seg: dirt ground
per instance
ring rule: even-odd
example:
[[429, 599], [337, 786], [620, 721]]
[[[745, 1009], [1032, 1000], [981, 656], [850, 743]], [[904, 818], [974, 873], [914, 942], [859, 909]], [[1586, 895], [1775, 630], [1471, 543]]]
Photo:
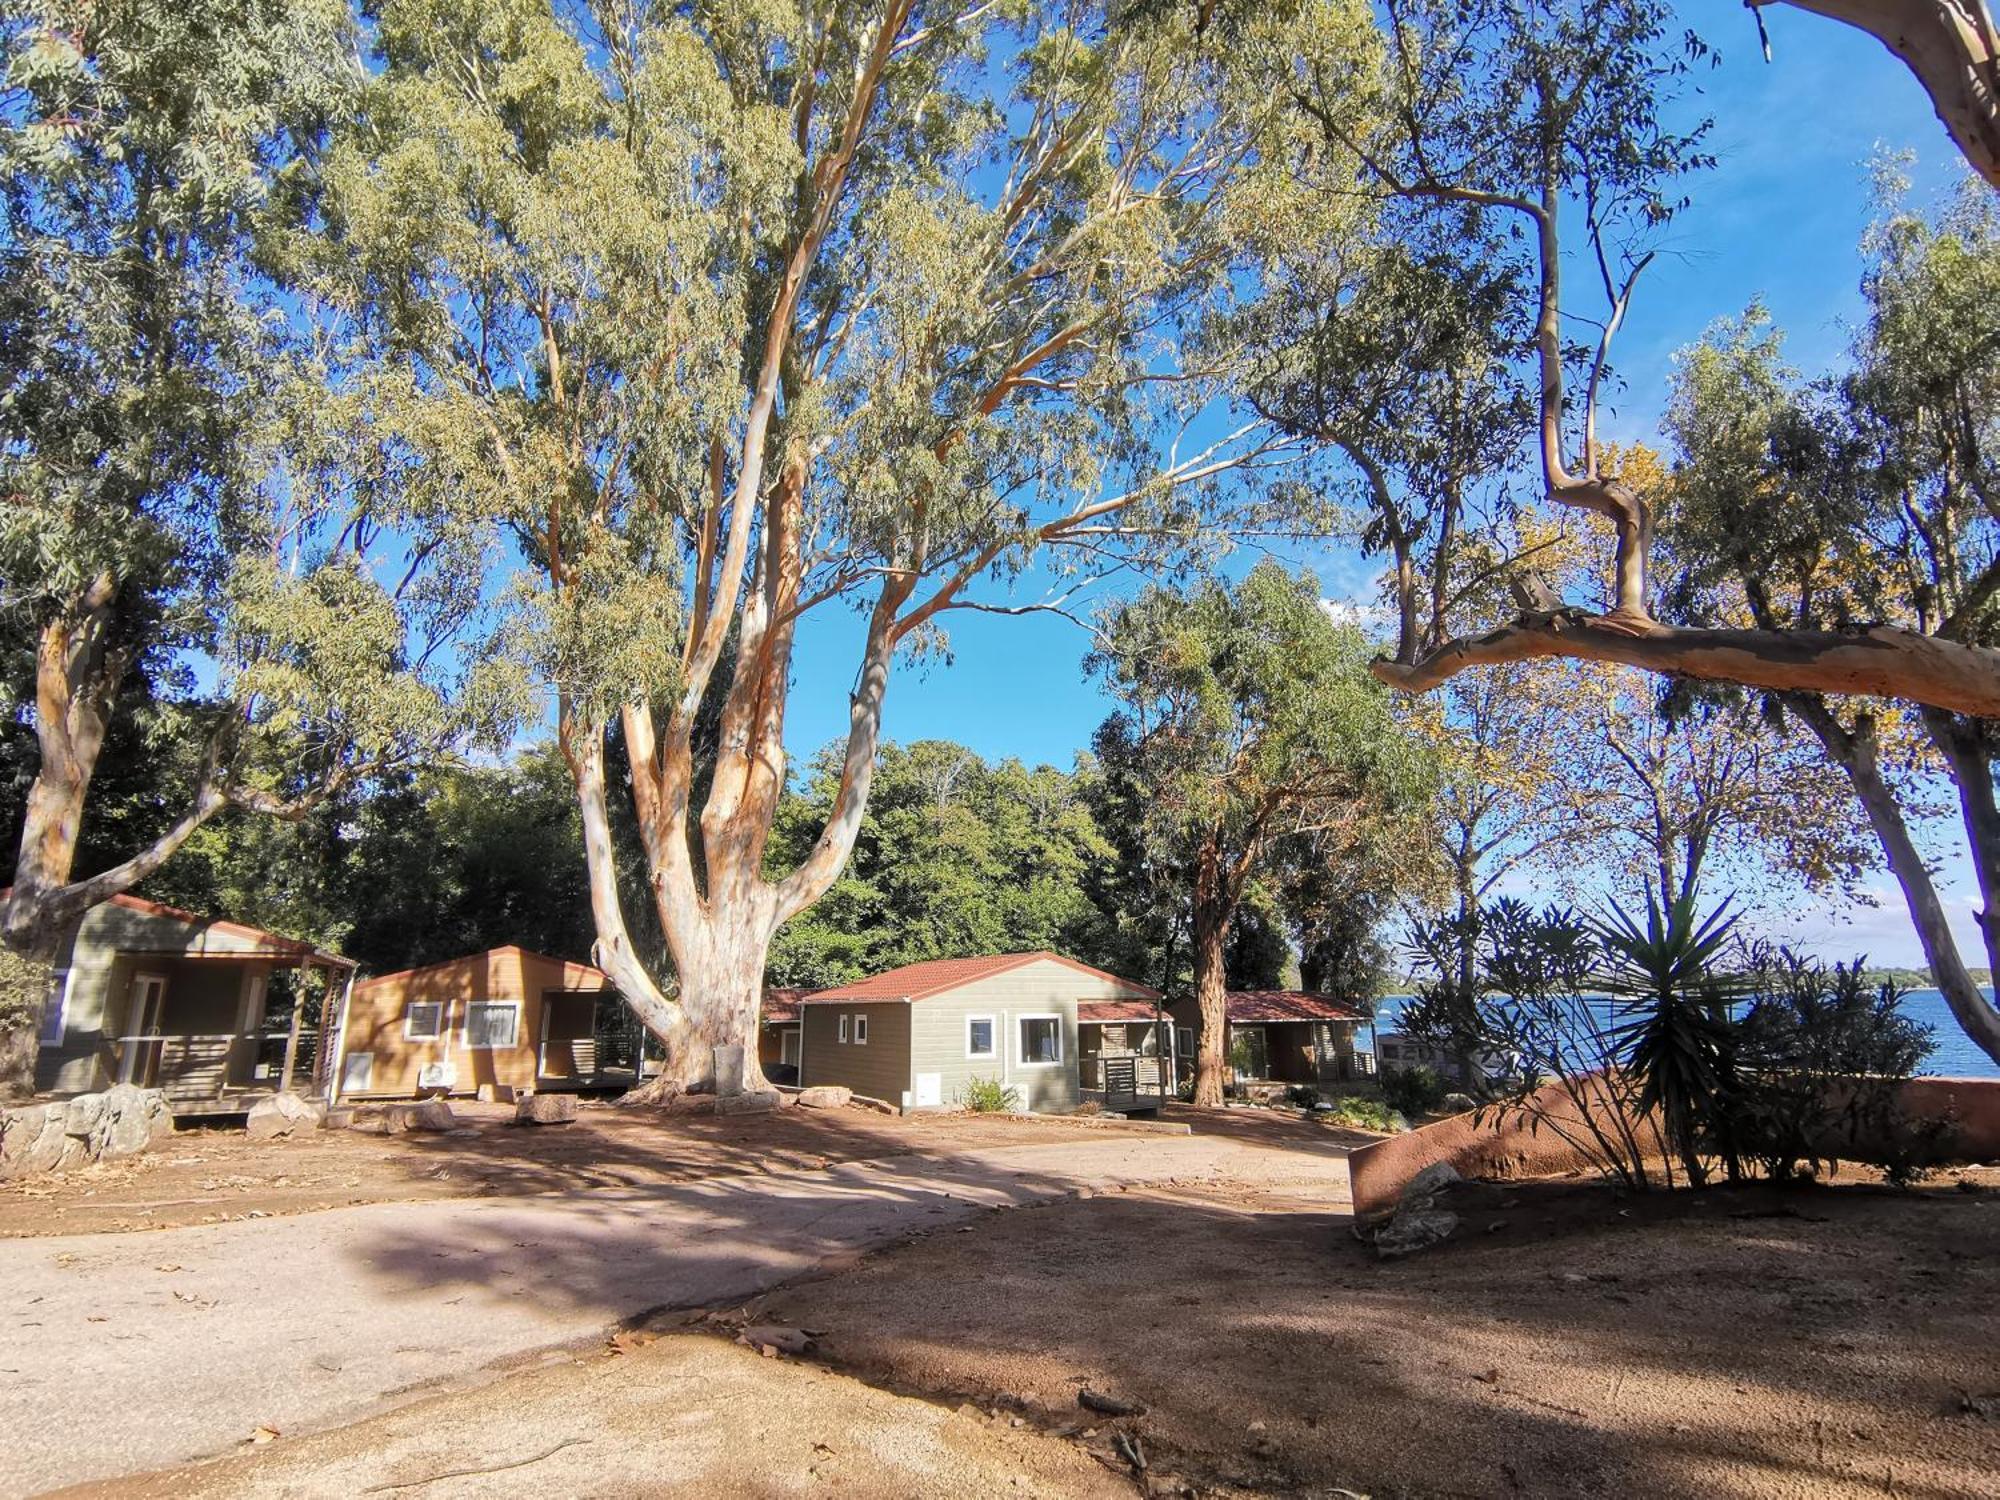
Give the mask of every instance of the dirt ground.
[[684, 1334], [639, 1347], [579, 1357], [513, 1376], [500, 1387], [425, 1401], [338, 1431], [294, 1442], [281, 1437], [205, 1467], [61, 1492], [122, 1500], [205, 1500], [209, 1497], [317, 1497], [400, 1493], [435, 1500], [503, 1494], [734, 1497], [825, 1495], [985, 1500], [1000, 1496], [1130, 1497], [1133, 1486], [1082, 1449], [1036, 1430], [891, 1393], [813, 1366], [764, 1358], [718, 1337]]
[[2000, 1496], [2000, 1171], [1960, 1172], [1917, 1194], [1854, 1183], [1785, 1193], [1763, 1188], [1621, 1200], [1597, 1185], [1523, 1187], [1464, 1238], [1403, 1262], [1378, 1263], [1338, 1212], [1254, 1181], [1062, 1203], [987, 1219], [975, 1237], [947, 1235], [884, 1255], [854, 1273], [772, 1296], [752, 1316], [824, 1330], [822, 1360], [886, 1387], [1001, 1404], [1049, 1425], [1073, 1420], [1084, 1385], [1148, 1408], [1128, 1424], [1147, 1439], [1151, 1464], [1202, 1491], [1391, 1496]]
[[184, 1129], [146, 1154], [79, 1170], [0, 1183], [0, 1237], [128, 1231], [306, 1212], [364, 1203], [530, 1194], [682, 1182], [717, 1176], [799, 1169], [913, 1153], [943, 1154], [968, 1146], [1008, 1144], [1118, 1127], [970, 1116], [891, 1117], [856, 1108], [729, 1117], [585, 1103], [573, 1125], [515, 1127], [512, 1107], [453, 1101], [452, 1109], [465, 1128], [451, 1133], [386, 1136], [356, 1131], [320, 1131], [270, 1142], [250, 1141], [241, 1129]]
[[[1956, 1171], [1910, 1194], [1855, 1180], [1788, 1193], [1766, 1188], [1620, 1197], [1597, 1185], [1530, 1184], [1507, 1188], [1450, 1243], [1405, 1261], [1381, 1263], [1352, 1236], [1342, 1156], [1360, 1138], [1268, 1113], [1180, 1114], [1247, 1147], [1227, 1167], [1159, 1187], [1079, 1194], [912, 1235], [860, 1263], [687, 1325], [684, 1315], [471, 1391], [433, 1397], [349, 1428], [255, 1444], [218, 1463], [93, 1490], [110, 1495], [496, 1494], [520, 1487], [584, 1495], [1097, 1495], [1924, 1497], [2000, 1497], [2000, 1169]], [[1085, 1127], [968, 1120], [847, 1122], [717, 1121], [673, 1150], [627, 1137], [623, 1114], [574, 1136], [576, 1157], [495, 1179], [484, 1190], [539, 1191], [551, 1174], [674, 1170], [681, 1159], [765, 1159], [785, 1141], [802, 1151], [947, 1150], [958, 1138]], [[805, 1358], [760, 1358], [728, 1340], [745, 1323], [810, 1330], [816, 1345]], [[1085, 1388], [1142, 1409], [1109, 1417], [1078, 1404]]]

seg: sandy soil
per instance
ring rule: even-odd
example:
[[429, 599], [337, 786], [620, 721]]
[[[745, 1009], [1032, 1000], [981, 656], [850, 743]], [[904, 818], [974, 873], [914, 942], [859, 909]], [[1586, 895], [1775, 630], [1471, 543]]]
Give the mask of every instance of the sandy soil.
[[[1788, 1193], [1763, 1188], [1621, 1198], [1596, 1185], [1530, 1184], [1500, 1191], [1456, 1241], [1408, 1261], [1381, 1263], [1351, 1235], [1343, 1157], [1351, 1137], [1268, 1112], [1180, 1116], [1252, 1148], [1166, 1187], [1087, 1193], [912, 1235], [854, 1267], [781, 1290], [692, 1330], [677, 1323], [603, 1353], [505, 1377], [479, 1391], [436, 1397], [344, 1430], [249, 1445], [221, 1463], [98, 1491], [118, 1495], [497, 1494], [523, 1486], [564, 1494], [1102, 1495], [1107, 1494], [1457, 1496], [2000, 1497], [2000, 1169], [1955, 1172], [1912, 1194], [1857, 1181]], [[715, 1336], [749, 1321], [816, 1331], [809, 1359], [761, 1359]], [[1111, 1418], [1079, 1406], [1085, 1388], [1144, 1408]], [[928, 1146], [982, 1122], [920, 1122]]]
[[1622, 1201], [1598, 1186], [1521, 1188], [1464, 1239], [1405, 1262], [1381, 1263], [1353, 1239], [1346, 1218], [1276, 1182], [1239, 1181], [1062, 1203], [987, 1219], [975, 1236], [945, 1235], [880, 1256], [857, 1272], [775, 1295], [752, 1314], [826, 1330], [821, 1355], [836, 1367], [893, 1388], [1007, 1403], [1047, 1424], [1071, 1420], [1084, 1385], [1148, 1406], [1130, 1426], [1146, 1436], [1153, 1464], [1204, 1490], [1389, 1496], [2000, 1496], [2000, 1172], [1986, 1169], [1907, 1195], [1857, 1183], [1781, 1194], [1764, 1188]]
[[1133, 1487], [1082, 1448], [1031, 1428], [875, 1389], [847, 1376], [758, 1355], [717, 1337], [684, 1333], [645, 1345], [578, 1358], [513, 1376], [500, 1388], [431, 1399], [342, 1430], [296, 1441], [280, 1437], [204, 1467], [64, 1492], [136, 1500], [192, 1500], [196, 1497], [328, 1497], [375, 1493], [417, 1495], [436, 1500], [504, 1494], [725, 1497], [827, 1495], [989, 1500], [997, 1496], [1130, 1497]]
[[907, 1154], [945, 1154], [966, 1146], [1014, 1144], [1118, 1127], [960, 1116], [896, 1118], [857, 1109], [737, 1117], [584, 1104], [574, 1125], [517, 1128], [511, 1107], [453, 1101], [453, 1111], [467, 1128], [455, 1133], [384, 1136], [353, 1131], [325, 1131], [273, 1142], [253, 1142], [239, 1129], [186, 1129], [144, 1155], [71, 1172], [0, 1183], [0, 1237], [128, 1231], [306, 1212], [361, 1203], [514, 1195], [668, 1183], [753, 1172], [820, 1168], [834, 1163]]

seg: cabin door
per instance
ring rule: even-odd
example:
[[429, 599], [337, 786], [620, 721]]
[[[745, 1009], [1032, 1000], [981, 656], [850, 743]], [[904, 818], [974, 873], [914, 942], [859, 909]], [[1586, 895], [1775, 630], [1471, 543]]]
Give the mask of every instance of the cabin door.
[[119, 1082], [124, 1083], [145, 1083], [157, 1060], [156, 1046], [162, 1021], [166, 980], [163, 975], [144, 974], [135, 976], [128, 1013], [128, 1029], [120, 1050]]

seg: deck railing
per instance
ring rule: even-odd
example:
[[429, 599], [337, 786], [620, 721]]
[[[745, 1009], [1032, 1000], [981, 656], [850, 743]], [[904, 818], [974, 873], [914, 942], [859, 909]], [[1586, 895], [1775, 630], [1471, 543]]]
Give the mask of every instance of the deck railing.
[[1079, 1061], [1079, 1081], [1082, 1088], [1089, 1091], [1105, 1090], [1106, 1063], [1132, 1063], [1135, 1086], [1141, 1091], [1151, 1093], [1160, 1092], [1164, 1078], [1163, 1059], [1153, 1054], [1101, 1054], [1084, 1056]]

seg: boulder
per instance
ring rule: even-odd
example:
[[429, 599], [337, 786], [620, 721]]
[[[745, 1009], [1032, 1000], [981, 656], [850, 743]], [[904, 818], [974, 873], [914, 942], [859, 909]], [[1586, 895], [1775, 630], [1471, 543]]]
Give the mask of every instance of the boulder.
[[846, 1086], [820, 1085], [803, 1089], [796, 1095], [796, 1103], [802, 1107], [814, 1109], [832, 1109], [846, 1107], [853, 1098], [853, 1091]]
[[250, 1110], [246, 1122], [247, 1132], [252, 1139], [263, 1140], [291, 1137], [318, 1130], [324, 1122], [324, 1107], [307, 1101], [292, 1093], [282, 1092], [258, 1101]]
[[775, 1090], [717, 1096], [713, 1110], [719, 1115], [730, 1115], [774, 1112], [781, 1107], [782, 1096]]
[[107, 1112], [107, 1095], [99, 1093], [77, 1095], [64, 1104], [64, 1134], [87, 1139], [97, 1131]]
[[442, 1097], [427, 1099], [415, 1104], [398, 1106], [395, 1112], [401, 1115], [404, 1122], [402, 1128], [406, 1130], [448, 1132], [456, 1128], [457, 1122], [448, 1102]]
[[1395, 1258], [1422, 1250], [1450, 1236], [1460, 1223], [1459, 1216], [1442, 1199], [1463, 1179], [1449, 1161], [1439, 1161], [1423, 1169], [1410, 1179], [1390, 1220], [1377, 1231], [1374, 1242], [1378, 1257]]
[[516, 1100], [516, 1123], [538, 1125], [573, 1122], [577, 1118], [578, 1102], [574, 1094], [533, 1092], [522, 1095]]
[[99, 1155], [108, 1159], [137, 1154], [173, 1131], [173, 1115], [164, 1094], [157, 1090], [141, 1089], [129, 1084], [120, 1084], [106, 1092], [106, 1129]]

